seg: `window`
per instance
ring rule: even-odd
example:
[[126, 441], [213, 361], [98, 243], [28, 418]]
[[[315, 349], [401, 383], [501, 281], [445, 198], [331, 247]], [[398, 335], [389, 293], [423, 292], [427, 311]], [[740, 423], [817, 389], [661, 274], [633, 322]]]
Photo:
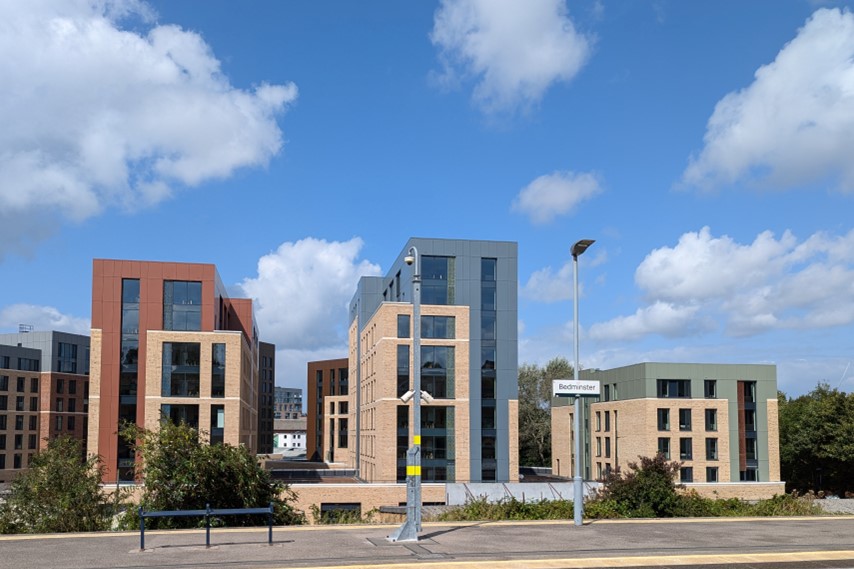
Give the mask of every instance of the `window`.
[[596, 422], [596, 430], [597, 432], [601, 431], [601, 412], [597, 411], [595, 414]]
[[408, 391], [410, 387], [410, 345], [400, 344], [397, 347], [397, 396], [400, 397]]
[[58, 348], [57, 371], [64, 373], [77, 373], [77, 345], [63, 342], [58, 342]]
[[746, 382], [741, 382], [743, 387], [744, 399], [745, 403], [756, 403], [756, 381], [744, 381]]
[[421, 321], [421, 337], [432, 339], [451, 339], [455, 338], [455, 318], [451, 316], [422, 316]]
[[22, 450], [23, 446], [23, 435], [17, 433], [14, 437], [14, 449], [17, 450]]
[[30, 392], [33, 393], [38, 393], [39, 387], [39, 379], [37, 378], [31, 378], [30, 385]]
[[421, 259], [422, 285], [422, 304], [449, 305], [454, 304], [454, 259], [447, 257], [430, 256], [424, 255]]
[[5, 430], [7, 427], [7, 416], [4, 414], [0, 414], [0, 430]]
[[75, 380], [69, 380], [68, 387], [68, 393], [71, 394], [76, 394], [77, 390], [77, 381]]
[[691, 384], [690, 380], [666, 380], [658, 379], [657, 384], [658, 398], [691, 398]]
[[222, 343], [214, 343], [212, 346], [212, 365], [211, 388], [211, 397], [221, 398], [225, 396], [225, 379], [226, 357], [226, 344]]
[[64, 404], [63, 398], [57, 396], [56, 400], [55, 411], [58, 412], [63, 412], [63, 402]]
[[744, 425], [745, 431], [756, 431], [756, 411], [752, 409], [746, 409], [744, 412]]
[[16, 383], [16, 391], [22, 394], [25, 390], [25, 378], [23, 377], [18, 377]]
[[[5, 450], [6, 448], [6, 439], [7, 435], [5, 434], [0, 434], [0, 450]], [[4, 456], [1, 453], [0, 456]]]
[[669, 409], [658, 409], [657, 413], [658, 431], [670, 431], [669, 414]]
[[2, 375], [0, 375], [0, 391], [8, 391], [8, 384], [9, 380], [8, 376]]
[[745, 438], [745, 458], [748, 460], [757, 460], [757, 439], [753, 438]]
[[692, 440], [691, 438], [680, 438], [680, 460], [692, 460], [693, 455]]
[[37, 416], [33, 415], [32, 414], [29, 418], [29, 429], [32, 430], [36, 430], [37, 428]]
[[161, 418], [170, 420], [176, 425], [184, 423], [193, 428], [198, 430], [199, 409], [199, 405], [177, 404], [163, 404], [161, 407]]
[[14, 469], [18, 469], [22, 468], [22, 455], [20, 454], [15, 454], [13, 458], [13, 467]]
[[32, 450], [37, 448], [37, 435], [35, 434], [30, 434], [28, 437], [28, 449]]
[[64, 392], [64, 379], [59, 378], [61, 379], [57, 379], [56, 384], [56, 393], [61, 394], [65, 393]]
[[596, 437], [596, 456], [601, 458], [602, 454], [602, 438], [600, 437]]
[[706, 467], [706, 482], [719, 482], [718, 473], [718, 467]]
[[611, 454], [611, 438], [606, 436], [604, 440], [605, 444], [605, 456], [606, 458], [610, 458]]
[[6, 395], [0, 395], [0, 411], [4, 411], [7, 410], [8, 406], [8, 396]]
[[610, 385], [605, 384], [603, 388], [603, 399], [606, 403], [607, 402], [611, 400], [610, 391]]
[[166, 397], [199, 397], [200, 369], [200, 343], [164, 342], [162, 356], [162, 373], [161, 396]]
[[679, 409], [679, 427], [680, 431], [692, 431], [691, 409]]
[[63, 427], [63, 416], [59, 415], [58, 415], [56, 416], [55, 417], [55, 430], [59, 432], [60, 431], [62, 431]]
[[748, 468], [744, 471], [740, 471], [740, 481], [748, 481], [755, 482], [759, 480], [758, 474], [758, 470], [755, 468]]
[[30, 406], [29, 410], [32, 411], [38, 411], [38, 397], [30, 397]]
[[224, 405], [211, 405], [210, 420], [210, 444], [216, 444], [224, 442]]
[[338, 421], [338, 448], [348, 448], [348, 419], [344, 418], [340, 418]]
[[71, 413], [76, 412], [76, 399], [72, 398], [69, 398], [67, 404], [67, 411]]
[[67, 417], [67, 429], [72, 432], [75, 428], [75, 418], [74, 416], [71, 416]]
[[411, 317], [407, 314], [397, 314], [397, 338], [410, 338], [410, 323]]
[[15, 418], [15, 430], [24, 430], [24, 416], [22, 415], [16, 415]]
[[718, 460], [718, 438], [706, 438], [705, 444], [706, 446], [706, 460]]
[[16, 411], [24, 411], [25, 407], [25, 397], [23, 396], [17, 396], [16, 399]]
[[658, 440], [658, 453], [663, 455], [665, 459], [670, 459], [670, 437], [659, 437]]
[[717, 431], [717, 409], [705, 409], [705, 431]]
[[706, 379], [708, 380], [704, 380], [704, 398], [717, 398], [717, 380], [710, 380]]
[[680, 483], [688, 483], [693, 482], [693, 467], [681, 467], [680, 470]]
[[605, 432], [610, 432], [610, 411], [605, 411], [604, 415], [605, 421], [604, 428]]
[[202, 283], [189, 281], [164, 281], [163, 306], [163, 322], [164, 330], [181, 330], [196, 331], [201, 329]]
[[421, 387], [435, 398], [454, 398], [454, 380], [455, 356], [453, 347], [445, 346], [421, 346]]

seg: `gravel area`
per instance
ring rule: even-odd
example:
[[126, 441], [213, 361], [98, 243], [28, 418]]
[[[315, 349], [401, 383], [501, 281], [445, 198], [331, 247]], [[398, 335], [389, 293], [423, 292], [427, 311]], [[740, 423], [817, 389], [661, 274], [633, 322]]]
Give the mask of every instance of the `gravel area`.
[[827, 513], [846, 514], [854, 515], [854, 499], [822, 499], [815, 502], [824, 509]]

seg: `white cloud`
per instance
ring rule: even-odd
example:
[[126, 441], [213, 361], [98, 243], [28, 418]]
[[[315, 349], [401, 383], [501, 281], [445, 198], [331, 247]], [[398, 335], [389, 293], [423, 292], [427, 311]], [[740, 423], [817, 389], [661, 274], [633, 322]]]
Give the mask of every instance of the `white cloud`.
[[577, 31], [568, 14], [565, 0], [442, 0], [435, 14], [431, 40], [439, 50], [443, 70], [441, 80], [451, 84], [459, 78], [474, 77], [477, 81], [472, 98], [486, 112], [510, 111], [537, 103], [552, 84], [559, 81], [569, 81], [578, 73], [590, 56], [592, 39]]
[[661, 334], [670, 336], [689, 335], [716, 328], [711, 322], [720, 321], [730, 336], [753, 335], [777, 329], [819, 329], [854, 324], [854, 230], [840, 237], [818, 232], [801, 243], [788, 231], [778, 240], [769, 232], [763, 232], [750, 244], [742, 245], [727, 236], [713, 237], [707, 227], [698, 232], [683, 235], [675, 247], [665, 247], [652, 251], [636, 269], [635, 282], [644, 292], [647, 304], [631, 316], [617, 318], [591, 326], [591, 335], [601, 339], [636, 339], [649, 334]]
[[[0, 124], [0, 209], [9, 220], [48, 211], [64, 219], [82, 221], [109, 207], [135, 208], [166, 200], [174, 186], [191, 186], [231, 175], [237, 168], [264, 165], [282, 148], [282, 133], [275, 119], [297, 96], [296, 86], [259, 84], [250, 90], [235, 89], [221, 73], [219, 61], [199, 34], [171, 25], [151, 25], [152, 11], [145, 2], [130, 0], [71, 0], [63, 1], [0, 2]], [[0, 222], [0, 239], [7, 251], [21, 242], [15, 233], [1, 229], [6, 224]]]
[[521, 288], [520, 292], [523, 297], [542, 302], [554, 302], [572, 299], [572, 286], [573, 280], [571, 263], [567, 262], [556, 273], [550, 266], [536, 271], [532, 274], [526, 284]]
[[704, 332], [714, 328], [714, 324], [707, 319], [698, 318], [699, 306], [681, 306], [659, 301], [649, 306], [640, 308], [631, 316], [619, 317], [603, 323], [598, 323], [591, 326], [589, 334], [592, 339], [597, 340], [618, 341], [638, 339], [650, 334], [656, 334], [672, 337], [679, 337]]
[[520, 191], [514, 200], [512, 206], [512, 210], [525, 214], [536, 224], [544, 224], [553, 221], [555, 217], [569, 213], [582, 202], [590, 199], [602, 191], [599, 181], [595, 175], [590, 173], [555, 172], [537, 178]]
[[348, 357], [348, 347], [346, 342], [339, 345], [309, 350], [299, 349], [277, 349], [276, 356], [276, 385], [303, 389], [304, 399], [304, 404], [307, 404], [307, 362], [344, 358]]
[[331, 347], [346, 346], [347, 307], [361, 276], [381, 274], [379, 266], [357, 258], [364, 242], [360, 238], [354, 238], [346, 242], [329, 242], [312, 238], [306, 238], [293, 243], [285, 242], [275, 251], [262, 257], [258, 263], [257, 277], [244, 279], [239, 286], [244, 296], [257, 300], [256, 314], [262, 339], [276, 344], [277, 349], [312, 351]]
[[753, 83], [747, 88], [727, 95], [719, 101], [708, 123], [702, 151], [692, 158], [683, 176], [683, 183], [704, 188], [735, 183], [740, 180], [758, 180], [771, 187], [785, 188], [810, 183], [830, 181], [846, 192], [854, 192], [854, 163], [851, 150], [854, 146], [854, 16], [847, 10], [819, 9], [809, 18], [793, 40], [783, 47], [773, 62], [757, 69]]
[[17, 332], [20, 324], [32, 325], [36, 331], [60, 331], [86, 335], [90, 334], [91, 327], [89, 319], [63, 314], [55, 307], [26, 304], [13, 304], [0, 309], [0, 330], [6, 330], [10, 332]]

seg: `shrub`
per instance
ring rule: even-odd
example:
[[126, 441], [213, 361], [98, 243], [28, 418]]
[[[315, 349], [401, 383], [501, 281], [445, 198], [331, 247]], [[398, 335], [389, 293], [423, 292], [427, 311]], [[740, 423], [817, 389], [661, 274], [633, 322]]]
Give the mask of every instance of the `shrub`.
[[639, 463], [629, 463], [629, 471], [625, 473], [615, 470], [608, 474], [604, 481], [603, 488], [592, 502], [602, 500], [610, 502], [619, 515], [630, 518], [651, 517], [673, 517], [678, 511], [680, 499], [674, 479], [680, 468], [680, 462], [668, 462], [661, 453], [652, 458], [640, 457]]
[[66, 435], [48, 441], [48, 447], [34, 456], [28, 470], [21, 474], [12, 482], [10, 494], [0, 506], [0, 533], [43, 533], [95, 531], [109, 529], [112, 517], [119, 505], [119, 500], [111, 501], [100, 490], [102, 468], [98, 464], [98, 457], [83, 459], [82, 442]]
[[510, 520], [541, 520], [564, 519], [573, 517], [573, 502], [565, 500], [542, 500], [525, 502], [512, 498], [495, 502], [489, 502], [486, 497], [480, 497], [467, 501], [465, 505], [451, 508], [437, 516], [438, 521], [487, 521]]
[[[149, 431], [132, 424], [125, 427], [122, 434], [131, 444], [140, 459], [137, 463], [137, 477], [145, 482], [140, 505], [146, 510], [191, 510], [204, 509], [208, 503], [212, 509], [250, 508], [265, 507], [272, 502], [274, 509], [274, 522], [278, 524], [304, 524], [304, 514], [294, 509], [292, 504], [296, 497], [289, 487], [273, 480], [269, 472], [261, 467], [256, 457], [243, 446], [236, 447], [226, 444], [207, 444], [205, 434], [185, 424], [176, 425], [170, 421], [163, 421], [157, 431]], [[164, 528], [196, 526], [203, 522], [196, 518], [178, 517], [174, 518], [153, 518], [147, 525]], [[225, 516], [214, 523], [231, 526], [266, 524], [266, 516]], [[134, 510], [125, 517], [122, 526], [133, 529], [138, 523], [138, 513]]]

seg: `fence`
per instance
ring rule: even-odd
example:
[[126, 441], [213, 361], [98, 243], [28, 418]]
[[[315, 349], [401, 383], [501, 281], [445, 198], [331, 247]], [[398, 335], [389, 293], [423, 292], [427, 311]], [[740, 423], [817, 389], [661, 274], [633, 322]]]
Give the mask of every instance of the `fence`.
[[150, 511], [146, 513], [140, 505], [139, 509], [140, 527], [140, 552], [145, 550], [145, 518], [180, 517], [201, 516], [205, 517], [206, 538], [206, 547], [210, 548], [210, 516], [240, 515], [254, 515], [267, 514], [268, 518], [268, 545], [272, 545], [272, 533], [274, 508], [272, 501], [267, 508], [211, 509], [208, 503], [205, 510]]

